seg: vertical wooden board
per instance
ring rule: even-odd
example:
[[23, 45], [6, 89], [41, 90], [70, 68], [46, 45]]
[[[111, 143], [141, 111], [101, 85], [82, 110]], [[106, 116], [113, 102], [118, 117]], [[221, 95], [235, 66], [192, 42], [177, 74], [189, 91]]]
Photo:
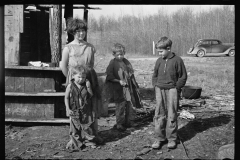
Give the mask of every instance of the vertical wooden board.
[[35, 87], [34, 91], [37, 92], [43, 92], [44, 90], [44, 80], [43, 73], [41, 72], [37, 73], [35, 74], [37, 74], [34, 82], [35, 82], [34, 88]]
[[13, 11], [14, 13], [13, 12], [14, 24], [14, 32], [20, 33], [19, 32], [19, 5], [14, 5], [13, 8], [14, 9]]
[[19, 65], [19, 35], [20, 37], [19, 33], [15, 33], [7, 31], [6, 33], [5, 31], [5, 64], [8, 65]]
[[33, 77], [25, 77], [24, 80], [24, 91], [27, 92], [34, 92], [34, 84], [35, 78]]
[[6, 70], [5, 73], [5, 91], [8, 92], [14, 92], [15, 90], [15, 82], [14, 71], [8, 70]]
[[5, 11], [4, 15], [7, 16], [13, 16], [13, 5], [5, 5], [4, 8], [4, 13]]
[[22, 71], [15, 71], [14, 76], [15, 74], [15, 92], [24, 92], [24, 77], [22, 73]]
[[14, 23], [14, 19], [13, 16], [5, 16], [4, 19], [4, 31], [7, 32], [13, 32]]
[[12, 52], [12, 46], [11, 48], [13, 41], [13, 34], [12, 32], [13, 28], [12, 30], [13, 26], [13, 17], [11, 16], [5, 16], [5, 21], [4, 25], [5, 25], [4, 27], [5, 31], [4, 35], [5, 34], [4, 38], [5, 50], [5, 65], [9, 65], [10, 64], [9, 60], [10, 61], [12, 54], [13, 50]]
[[23, 31], [24, 26], [22, 25], [24, 25], [23, 16], [24, 16], [23, 11], [24, 10], [23, 5], [19, 5], [19, 32], [22, 33], [23, 33], [24, 29]]
[[55, 110], [54, 109], [54, 98], [50, 98], [52, 99], [48, 98], [46, 99], [45, 100], [44, 108], [45, 110], [45, 116], [47, 119], [50, 118], [55, 118], [54, 115]]
[[20, 59], [19, 55], [20, 49], [19, 51], [20, 47], [20, 33], [18, 32], [16, 33], [14, 33], [14, 38], [13, 49], [14, 47], [13, 51], [14, 49], [12, 63], [10, 64], [15, 65], [19, 65], [20, 63], [19, 59]]

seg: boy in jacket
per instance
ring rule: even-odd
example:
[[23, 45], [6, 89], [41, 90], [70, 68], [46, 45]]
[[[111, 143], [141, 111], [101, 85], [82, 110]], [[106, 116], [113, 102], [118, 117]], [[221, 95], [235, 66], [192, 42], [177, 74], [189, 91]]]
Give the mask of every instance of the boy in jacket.
[[157, 149], [161, 147], [164, 143], [168, 141], [168, 149], [172, 149], [176, 148], [177, 144], [177, 131], [178, 127], [177, 118], [177, 112], [179, 104], [179, 96], [181, 89], [185, 84], [187, 79], [187, 75], [185, 66], [183, 60], [178, 56], [174, 54], [176, 53], [171, 52], [172, 41], [167, 37], [161, 37], [159, 41], [156, 43], [155, 47], [160, 56], [157, 60], [155, 64], [154, 71], [152, 78], [152, 84], [155, 89], [156, 99], [156, 105], [154, 118], [153, 120], [155, 124], [155, 131], [156, 141], [153, 143], [152, 148]]
[[141, 106], [141, 101], [138, 90], [139, 88], [134, 75], [134, 71], [132, 66], [130, 62], [125, 58], [124, 59], [125, 52], [125, 48], [122, 44], [116, 43], [115, 45], [114, 43], [112, 50], [114, 58], [111, 60], [106, 70], [107, 75], [106, 80], [107, 81], [111, 83], [113, 94], [112, 92], [112, 97], [116, 106], [116, 127], [117, 129], [122, 131], [126, 129], [128, 127], [135, 127], [136, 125], [134, 122], [135, 116], [135, 112], [134, 108], [140, 108]]

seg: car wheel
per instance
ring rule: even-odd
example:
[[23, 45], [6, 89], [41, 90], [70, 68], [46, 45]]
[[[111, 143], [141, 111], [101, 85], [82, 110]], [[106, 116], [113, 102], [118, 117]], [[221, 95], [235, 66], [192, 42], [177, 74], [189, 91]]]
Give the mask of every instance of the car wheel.
[[228, 55], [232, 57], [235, 56], [235, 50], [230, 50], [228, 54]]
[[203, 57], [205, 55], [205, 51], [201, 49], [201, 50], [198, 51], [197, 54], [198, 57]]

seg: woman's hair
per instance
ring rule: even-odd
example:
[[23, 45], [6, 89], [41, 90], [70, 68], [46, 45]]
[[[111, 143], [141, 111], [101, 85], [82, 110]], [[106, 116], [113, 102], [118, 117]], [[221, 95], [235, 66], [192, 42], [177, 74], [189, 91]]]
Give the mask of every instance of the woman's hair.
[[76, 31], [82, 29], [86, 31], [87, 31], [87, 23], [83, 20], [79, 18], [75, 17], [77, 18], [71, 18], [67, 19], [67, 29], [66, 27], [67, 32], [73, 35], [74, 35]]
[[114, 54], [117, 52], [122, 51], [125, 55], [125, 48], [122, 44], [118, 43], [115, 43], [112, 48], [113, 55]]
[[155, 45], [155, 48], [158, 49], [166, 49], [171, 48], [172, 44], [172, 42], [168, 37], [164, 36], [165, 37], [161, 37]]
[[82, 75], [83, 74], [87, 74], [87, 71], [85, 66], [81, 65], [79, 66], [78, 66], [71, 68], [72, 74], [72, 75], [81, 74]]

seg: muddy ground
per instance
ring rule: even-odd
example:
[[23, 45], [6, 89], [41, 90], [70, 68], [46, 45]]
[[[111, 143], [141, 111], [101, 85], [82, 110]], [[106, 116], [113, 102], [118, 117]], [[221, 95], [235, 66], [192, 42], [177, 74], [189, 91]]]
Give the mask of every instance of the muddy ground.
[[[104, 140], [103, 144], [99, 144], [96, 148], [87, 147], [84, 151], [69, 151], [65, 149], [66, 145], [69, 140], [68, 131], [69, 133], [69, 124], [37, 124], [5, 123], [5, 158], [8, 159], [164, 159], [168, 158], [173, 159], [201, 158], [208, 159], [215, 159], [219, 147], [228, 144], [234, 143], [234, 132], [235, 128], [234, 117], [234, 95], [228, 93], [220, 92], [217, 94], [212, 94], [204, 93], [198, 100], [190, 100], [184, 99], [180, 100], [179, 115], [184, 109], [196, 117], [193, 119], [186, 119], [180, 116], [178, 118], [179, 128], [178, 132], [182, 142], [173, 150], [168, 150], [166, 144], [160, 149], [154, 150], [150, 147], [154, 140], [154, 126], [152, 122], [155, 102], [154, 93], [151, 87], [149, 77], [151, 70], [144, 72], [142, 67], [136, 75], [137, 80], [141, 85], [141, 92], [144, 108], [137, 110], [136, 122], [139, 126], [130, 128], [123, 132], [118, 131], [113, 128], [115, 121], [114, 108], [109, 108], [109, 117], [99, 118], [99, 134]], [[148, 152], [142, 154], [138, 153], [144, 150]], [[156, 61], [154, 61], [148, 64], [152, 70], [151, 64]], [[185, 151], [183, 145], [185, 146], [186, 152]]]

